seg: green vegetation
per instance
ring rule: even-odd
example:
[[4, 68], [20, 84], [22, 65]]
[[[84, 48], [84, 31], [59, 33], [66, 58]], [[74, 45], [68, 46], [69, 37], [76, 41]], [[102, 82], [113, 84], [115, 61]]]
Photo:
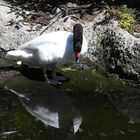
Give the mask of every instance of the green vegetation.
[[134, 12], [135, 11], [127, 7], [127, 5], [122, 5], [115, 7], [109, 6], [109, 5], [105, 3], [104, 8], [106, 11], [106, 17], [107, 17], [106, 19], [108, 20], [113, 19], [113, 18], [119, 22], [120, 27], [124, 29], [129, 31], [133, 31], [133, 27], [136, 23], [137, 25], [137, 22]]
[[135, 17], [133, 12], [127, 8], [127, 5], [124, 5], [120, 6], [117, 12], [117, 16], [120, 21], [120, 26], [125, 29], [127, 30], [131, 30], [134, 25], [135, 25], [136, 21]]

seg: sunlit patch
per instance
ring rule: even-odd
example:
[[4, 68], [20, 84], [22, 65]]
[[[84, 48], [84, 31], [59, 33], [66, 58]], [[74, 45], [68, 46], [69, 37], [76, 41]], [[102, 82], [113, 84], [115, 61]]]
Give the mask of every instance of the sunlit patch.
[[19, 65], [19, 67], [22, 63], [22, 61], [17, 61], [17, 65]]
[[68, 71], [76, 71], [76, 69], [73, 69], [69, 67], [64, 67], [66, 68], [61, 68], [61, 70], [65, 72]]

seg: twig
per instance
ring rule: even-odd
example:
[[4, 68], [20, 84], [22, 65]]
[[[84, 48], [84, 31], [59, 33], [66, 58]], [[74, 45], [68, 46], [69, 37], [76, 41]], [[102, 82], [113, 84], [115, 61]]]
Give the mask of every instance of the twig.
[[0, 6], [3, 6], [11, 8], [13, 7], [5, 4], [0, 4]]
[[52, 17], [53, 20], [56, 16], [58, 16], [56, 20], [53, 22], [48, 24], [46, 28], [41, 32], [39, 36], [41, 35], [50, 27], [57, 21], [58, 21], [58, 17], [59, 18], [63, 15], [62, 12], [62, 11], [59, 12]]
[[6, 52], [8, 51], [3, 48], [1, 46], [0, 49], [2, 52]]
[[7, 50], [1, 47], [0, 48], [1, 52], [6, 52], [11, 51], [16, 49], [9, 49]]

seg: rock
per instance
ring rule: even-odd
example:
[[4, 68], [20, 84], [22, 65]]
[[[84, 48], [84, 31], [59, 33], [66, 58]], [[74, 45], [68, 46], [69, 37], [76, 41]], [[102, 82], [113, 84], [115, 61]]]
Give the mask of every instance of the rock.
[[113, 20], [109, 22], [105, 22], [104, 17], [104, 13], [102, 13], [97, 16], [93, 22], [92, 29], [92, 37], [89, 41], [89, 50], [87, 56], [90, 60], [92, 62], [104, 71], [108, 73], [113, 73], [118, 75], [118, 76], [127, 80], [132, 80], [136, 82], [136, 83], [140, 83], [140, 39], [135, 37], [126, 31], [117, 26], [117, 22], [114, 22]]
[[[12, 49], [17, 48], [24, 43], [36, 37], [41, 31], [32, 30], [33, 26], [34, 25], [27, 24], [29, 25], [25, 25], [23, 19], [22, 14], [20, 17], [20, 13], [17, 15], [16, 11], [13, 10], [10, 5], [3, 1], [0, 1], [0, 6], [1, 10], [0, 15], [0, 47], [6, 49]], [[30, 32], [28, 31], [31, 30]]]

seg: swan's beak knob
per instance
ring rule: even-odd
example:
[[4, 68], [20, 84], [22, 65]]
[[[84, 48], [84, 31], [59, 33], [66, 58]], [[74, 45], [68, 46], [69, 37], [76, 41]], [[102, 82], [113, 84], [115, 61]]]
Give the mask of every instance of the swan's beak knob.
[[76, 63], [79, 63], [80, 61], [80, 52], [76, 52], [75, 55], [75, 59]]

